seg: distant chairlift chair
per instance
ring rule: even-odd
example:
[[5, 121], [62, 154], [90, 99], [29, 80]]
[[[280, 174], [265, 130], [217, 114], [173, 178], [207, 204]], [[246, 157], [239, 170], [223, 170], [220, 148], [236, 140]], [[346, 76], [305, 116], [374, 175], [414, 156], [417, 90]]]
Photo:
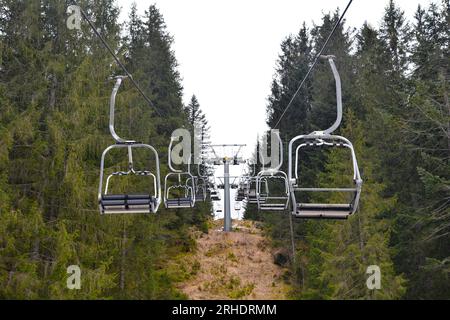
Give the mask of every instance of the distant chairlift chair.
[[[246, 189], [246, 193], [247, 203], [250, 204], [258, 204], [257, 193], [257, 183], [256, 168], [256, 164], [254, 163], [252, 164], [253, 168], [253, 171], [249, 174], [247, 178]], [[262, 191], [261, 193], [260, 202], [264, 202], [264, 195]], [[268, 186], [269, 185], [265, 184], [265, 189], [267, 195], [268, 192]]]
[[[289, 187], [287, 173], [280, 171], [283, 161], [283, 145], [278, 132], [277, 135], [280, 147], [279, 164], [274, 168], [264, 169], [257, 174], [256, 181], [256, 194], [258, 209], [262, 211], [283, 211], [287, 210], [289, 203]], [[265, 188], [264, 193], [262, 191], [263, 183]]]
[[246, 183], [247, 177], [241, 177], [240, 180], [236, 194], [235, 200], [241, 202], [239, 201], [243, 201], [246, 197], [246, 193], [247, 187]]
[[[194, 191], [195, 198], [195, 202], [202, 202], [206, 201], [207, 193], [207, 191], [204, 179], [200, 177], [194, 176], [195, 192]], [[191, 186], [191, 178], [186, 179], [186, 186], [189, 187]]]
[[[171, 137], [171, 139], [168, 150], [168, 165], [171, 172], [168, 173], [165, 178], [164, 189], [164, 201], [165, 207], [169, 209], [184, 208], [193, 208], [195, 204], [195, 180], [193, 176], [189, 171], [185, 172], [173, 168], [171, 154], [173, 142], [178, 141], [178, 137]], [[190, 163], [191, 156], [189, 156], [189, 161]], [[175, 182], [173, 181], [175, 177]], [[188, 166], [190, 166], [189, 162]]]
[[[98, 195], [99, 209], [101, 214], [116, 214], [139, 213], [156, 213], [161, 202], [161, 189], [160, 178], [159, 159], [157, 151], [150, 145], [137, 142], [133, 140], [126, 140], [119, 137], [115, 131], [114, 124], [115, 103], [116, 95], [125, 76], [118, 76], [110, 98], [110, 115], [109, 126], [110, 132], [116, 143], [105, 149], [101, 157], [100, 176]], [[137, 194], [109, 194], [112, 177], [130, 176], [133, 175], [150, 179], [149, 187], [145, 192]], [[105, 186], [103, 188], [105, 169], [105, 157], [112, 149], [126, 148], [128, 152], [128, 170], [115, 172], [109, 174], [106, 180]], [[135, 170], [133, 159], [133, 149], [147, 149], [154, 155], [156, 171], [153, 173], [149, 170]]]
[[[249, 181], [247, 189], [247, 195], [248, 203], [251, 204], [265, 203], [266, 199], [266, 195], [267, 196], [269, 192], [269, 188], [266, 177], [262, 177], [258, 182], [258, 178], [255, 176], [251, 176], [253, 177], [249, 177]], [[258, 198], [258, 183], [260, 184], [259, 191], [259, 201]], [[262, 188], [262, 184], [264, 188], [263, 190]]]
[[[337, 118], [334, 124], [328, 129], [324, 131], [316, 131], [306, 135], [300, 135], [293, 138], [289, 144], [289, 170], [288, 175], [290, 186], [290, 194], [293, 216], [300, 218], [337, 219], [347, 219], [349, 215], [355, 213], [358, 207], [361, 191], [362, 183], [355, 153], [353, 146], [349, 140], [341, 136], [331, 135], [332, 132], [338, 128], [342, 119], [342, 104], [341, 83], [339, 75], [335, 65], [333, 56], [326, 56], [333, 72], [336, 83], [337, 107]], [[316, 148], [323, 148], [324, 146], [345, 148], [349, 149], [352, 157], [353, 175], [353, 186], [349, 188], [309, 188], [299, 186], [299, 177], [298, 173], [299, 161], [299, 152], [301, 148], [311, 147]], [[309, 194], [314, 192], [329, 193], [346, 193], [350, 194], [349, 201], [344, 203], [309, 203], [299, 202], [301, 195]], [[295, 168], [293, 168], [293, 148], [295, 142], [300, 143], [295, 150]], [[295, 178], [292, 177], [294, 172]]]
[[221, 199], [220, 195], [217, 189], [212, 189], [210, 193], [210, 197], [212, 201], [220, 201]]
[[199, 162], [198, 167], [198, 177], [195, 177], [196, 182], [195, 183], [196, 190], [195, 193], [195, 198], [196, 202], [202, 202], [206, 201], [207, 197], [208, 187], [208, 177], [203, 175], [202, 174], [201, 169], [201, 165]]

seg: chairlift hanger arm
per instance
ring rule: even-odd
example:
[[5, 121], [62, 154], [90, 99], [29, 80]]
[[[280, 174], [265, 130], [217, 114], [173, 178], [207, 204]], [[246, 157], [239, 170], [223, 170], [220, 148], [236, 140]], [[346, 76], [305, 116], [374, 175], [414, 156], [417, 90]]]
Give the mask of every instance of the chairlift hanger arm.
[[332, 70], [336, 85], [336, 95], [337, 111], [336, 120], [334, 124], [330, 127], [322, 132], [325, 134], [330, 134], [332, 133], [339, 127], [342, 120], [342, 100], [341, 81], [339, 73], [334, 62], [335, 57], [331, 55], [327, 55], [329, 56], [321, 56], [322, 59], [327, 59], [329, 63]]
[[116, 132], [115, 129], [115, 110], [116, 96], [124, 78], [127, 78], [127, 76], [118, 76], [113, 78], [117, 80], [116, 81], [114, 87], [111, 94], [110, 101], [110, 107], [109, 128], [110, 132], [114, 140], [119, 144], [132, 144], [137, 142], [133, 140], [122, 139]]
[[262, 162], [263, 167], [262, 171], [271, 171], [274, 173], [278, 172], [281, 168], [283, 163], [283, 143], [282, 141], [278, 130], [275, 130], [275, 134], [276, 134], [279, 145], [279, 164], [274, 168], [270, 168], [266, 169], [265, 166], [264, 156], [261, 154], [262, 152], [260, 149], [260, 156], [263, 161]]

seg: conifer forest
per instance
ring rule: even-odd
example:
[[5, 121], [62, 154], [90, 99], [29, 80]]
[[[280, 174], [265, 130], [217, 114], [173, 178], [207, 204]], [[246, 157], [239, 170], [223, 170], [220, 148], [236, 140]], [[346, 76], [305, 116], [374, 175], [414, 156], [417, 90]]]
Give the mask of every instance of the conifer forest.
[[[353, 185], [351, 160], [347, 148], [328, 148], [327, 141], [316, 137], [302, 153], [298, 176], [286, 182], [286, 210], [261, 210], [262, 190], [268, 180], [255, 178], [265, 165], [244, 163], [247, 172], [231, 190], [242, 197], [243, 218], [223, 243], [215, 232], [224, 223], [213, 219], [217, 191], [228, 187], [214, 177], [215, 162], [206, 159], [215, 153], [202, 152], [200, 164], [172, 165], [193, 172], [183, 178], [169, 163], [174, 132], [179, 128], [190, 133], [202, 151], [210, 147], [204, 138], [213, 129], [198, 94], [184, 102], [183, 75], [180, 71], [173, 44], [176, 38], [157, 5], [149, 2], [144, 14], [133, 4], [124, 23], [119, 20], [120, 8], [115, 0], [0, 0], [0, 299], [28, 300], [107, 299], [177, 300], [198, 298], [315, 300], [368, 299], [397, 300], [408, 299], [450, 299], [450, 1], [438, 0], [419, 7], [411, 17], [393, 0], [387, 0], [379, 25], [349, 26], [345, 18], [339, 21], [344, 9], [335, 5], [323, 10], [320, 21], [299, 21], [297, 33], [287, 34], [279, 46], [279, 58], [271, 63], [274, 74], [265, 105], [250, 106], [255, 114], [265, 114], [268, 129], [278, 129], [283, 158], [279, 172], [290, 172], [289, 157], [295, 158], [296, 149], [289, 154], [289, 143], [294, 137], [328, 128], [336, 120], [336, 81], [327, 59], [317, 59], [319, 53], [335, 63], [342, 83], [342, 124], [332, 133], [350, 140], [357, 159], [362, 183], [359, 198], [347, 219], [301, 219], [298, 202], [342, 203], [348, 195], [337, 192], [312, 192], [293, 200], [295, 183], [313, 188]], [[109, 130], [111, 91], [122, 80], [116, 97], [115, 128], [118, 135], [134, 141], [116, 142], [122, 147], [110, 151], [105, 160], [103, 186], [114, 196], [99, 193], [100, 164], [104, 150], [115, 142]], [[90, 20], [81, 17], [78, 28], [68, 28], [69, 6], [76, 4]], [[381, 269], [381, 287], [371, 291], [367, 283], [369, 265]], [[69, 265], [81, 269], [81, 288], [68, 290]], [[246, 241], [256, 249], [225, 246], [246, 229]], [[206, 265], [226, 261], [231, 267], [215, 278]], [[250, 277], [243, 270], [238, 279], [229, 273], [252, 263], [262, 269]], [[264, 140], [270, 140], [270, 130], [251, 147], [256, 156]], [[278, 274], [273, 283], [257, 278], [266, 271]], [[150, 185], [150, 196], [135, 199], [131, 194], [143, 192]], [[270, 186], [270, 192], [283, 192], [283, 184]], [[126, 69], [133, 78], [117, 78]], [[157, 153], [146, 151], [141, 146], [150, 145]], [[137, 208], [148, 213], [125, 213]], [[235, 128], [247, 136], [247, 128]], [[258, 201], [249, 200], [255, 190]], [[264, 291], [277, 288], [277, 295]], [[174, 179], [164, 179], [172, 171]]]

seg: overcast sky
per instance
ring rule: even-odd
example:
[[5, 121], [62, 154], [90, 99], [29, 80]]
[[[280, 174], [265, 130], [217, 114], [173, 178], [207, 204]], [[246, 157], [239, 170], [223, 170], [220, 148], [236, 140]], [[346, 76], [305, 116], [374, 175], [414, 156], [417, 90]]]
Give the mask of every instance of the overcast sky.
[[[339, 6], [342, 12], [348, 0], [159, 0], [153, 1], [135, 0], [117, 0], [122, 9], [121, 21], [126, 21], [131, 2], [136, 2], [141, 15], [151, 3], [155, 3], [163, 15], [169, 31], [174, 38], [174, 49], [183, 81], [185, 104], [194, 93], [198, 98], [212, 128], [212, 143], [242, 143], [253, 146], [257, 135], [265, 130], [265, 110], [276, 61], [280, 51], [280, 44], [287, 35], [297, 33], [304, 20], [310, 27], [314, 22], [319, 23], [323, 12], [333, 11]], [[375, 26], [379, 25], [388, 0], [354, 0], [346, 16], [347, 26], [359, 28], [366, 21]], [[414, 12], [419, 4], [428, 5], [431, 0], [397, 0], [396, 3], [405, 11], [408, 18], [412, 18]], [[247, 157], [251, 154], [250, 146], [246, 152]]]

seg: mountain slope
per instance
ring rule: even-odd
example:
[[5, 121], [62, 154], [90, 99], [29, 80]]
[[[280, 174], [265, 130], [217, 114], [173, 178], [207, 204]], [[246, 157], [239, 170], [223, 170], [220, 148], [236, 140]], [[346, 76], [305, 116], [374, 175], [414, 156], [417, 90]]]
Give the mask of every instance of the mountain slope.
[[223, 220], [217, 220], [210, 229], [208, 234], [198, 235], [196, 252], [182, 262], [192, 267], [192, 276], [186, 281], [180, 284], [179, 289], [191, 299], [267, 299], [271, 300], [286, 299], [287, 286], [283, 283], [282, 276], [286, 270], [274, 264], [273, 258], [269, 244], [256, 224], [251, 221], [234, 221], [233, 232], [225, 233], [221, 230]]

